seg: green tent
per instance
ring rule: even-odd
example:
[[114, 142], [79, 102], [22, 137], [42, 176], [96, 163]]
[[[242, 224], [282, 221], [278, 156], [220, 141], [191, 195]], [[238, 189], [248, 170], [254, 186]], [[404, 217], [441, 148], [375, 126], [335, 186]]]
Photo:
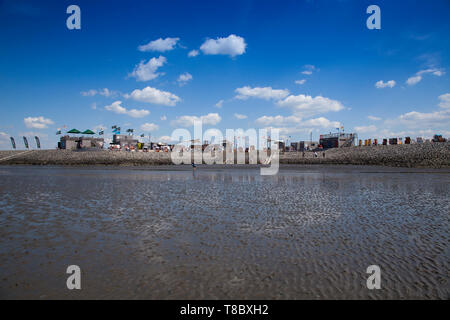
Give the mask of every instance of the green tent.
[[78, 134], [81, 133], [79, 130], [75, 129], [71, 129], [71, 130], [66, 133]]
[[89, 129], [88, 129], [83, 132], [81, 133], [83, 134], [85, 134], [92, 135], [96, 133], [94, 132]]

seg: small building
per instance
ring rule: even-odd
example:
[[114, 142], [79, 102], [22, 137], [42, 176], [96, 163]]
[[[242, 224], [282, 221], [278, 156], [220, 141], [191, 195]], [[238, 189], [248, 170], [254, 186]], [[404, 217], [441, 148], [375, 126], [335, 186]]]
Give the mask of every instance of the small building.
[[61, 149], [69, 150], [86, 149], [103, 149], [104, 145], [104, 139], [102, 138], [86, 137], [76, 137], [64, 136], [60, 138], [60, 142], [58, 144], [58, 148]]
[[349, 146], [353, 146], [356, 140], [356, 134], [351, 133], [347, 134], [348, 133], [329, 133], [331, 134], [320, 135], [319, 145], [320, 144], [325, 149], [335, 148], [339, 148]]
[[115, 146], [119, 146], [121, 148], [126, 147], [124, 146], [132, 147], [136, 148], [137, 150], [139, 141], [136, 139], [131, 135], [122, 135], [116, 134], [114, 135], [113, 136], [113, 140], [111, 144], [111, 145]]

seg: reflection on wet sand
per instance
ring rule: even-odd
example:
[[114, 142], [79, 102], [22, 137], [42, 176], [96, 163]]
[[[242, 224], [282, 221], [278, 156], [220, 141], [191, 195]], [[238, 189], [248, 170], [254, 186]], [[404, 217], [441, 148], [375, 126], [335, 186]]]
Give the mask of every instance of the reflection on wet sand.
[[[159, 170], [152, 168], [129, 169], [0, 167], [0, 231], [2, 242], [0, 249], [0, 298], [98, 298], [211, 299], [220, 298], [244, 299], [399, 298], [448, 298], [449, 189], [450, 175], [444, 170], [427, 170], [366, 167], [284, 166], [277, 176], [261, 176], [257, 168], [208, 168], [201, 166], [194, 171], [190, 168]], [[82, 291], [69, 291], [66, 287], [66, 267], [72, 264], [80, 265], [82, 272]], [[368, 290], [366, 286], [366, 267], [374, 263], [382, 268], [382, 290]]]

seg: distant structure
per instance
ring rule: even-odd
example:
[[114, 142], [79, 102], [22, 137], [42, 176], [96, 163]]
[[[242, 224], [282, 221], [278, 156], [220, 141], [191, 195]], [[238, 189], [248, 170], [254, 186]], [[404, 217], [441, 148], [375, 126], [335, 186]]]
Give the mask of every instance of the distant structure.
[[357, 139], [356, 140], [357, 135], [353, 133], [329, 133], [331, 134], [320, 135], [320, 138], [319, 143], [323, 148], [324, 149], [337, 148], [354, 146]]
[[291, 142], [290, 146], [292, 151], [303, 152], [301, 151], [313, 150], [319, 147], [319, 142], [315, 141], [301, 141], [297, 142]]
[[113, 136], [113, 140], [111, 144], [113, 146], [117, 146], [121, 148], [125, 147], [125, 146], [137, 148], [139, 143], [139, 140], [134, 138], [132, 135], [126, 135], [114, 134]]
[[86, 137], [71, 137], [66, 135], [60, 138], [60, 142], [58, 142], [58, 148], [61, 149], [71, 150], [84, 149], [103, 149], [104, 145], [104, 139], [102, 138]]

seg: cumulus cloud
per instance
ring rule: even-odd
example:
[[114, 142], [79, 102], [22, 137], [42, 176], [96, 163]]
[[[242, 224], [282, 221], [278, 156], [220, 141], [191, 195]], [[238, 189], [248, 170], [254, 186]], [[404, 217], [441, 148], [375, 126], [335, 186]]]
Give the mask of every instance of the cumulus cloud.
[[258, 98], [268, 100], [272, 99], [277, 100], [283, 99], [289, 95], [289, 91], [286, 89], [282, 90], [278, 89], [272, 89], [272, 87], [258, 87], [252, 88], [248, 86], [244, 86], [235, 90], [238, 94], [235, 98], [243, 100], [246, 100], [251, 97], [254, 98]]
[[411, 86], [416, 84], [420, 82], [423, 78], [423, 75], [426, 74], [431, 74], [435, 76], [439, 76], [439, 77], [445, 74], [445, 73], [444, 69], [430, 68], [428, 69], [426, 69], [418, 71], [415, 76], [413, 76], [407, 79], [406, 83]]
[[446, 129], [450, 128], [450, 94], [444, 94], [438, 97], [440, 101], [438, 110], [427, 112], [412, 111], [402, 114], [396, 118], [391, 119], [387, 119], [384, 123], [391, 132], [393, 128], [401, 127], [402, 129], [406, 128], [410, 131], [414, 129], [416, 133], [420, 130], [432, 130], [434, 133], [441, 132]]
[[450, 109], [450, 93], [446, 93], [446, 94], [441, 95], [437, 98], [441, 101], [439, 104], [440, 107], [446, 109]]
[[422, 80], [422, 76], [418, 75], [416, 76], [414, 76], [407, 79], [406, 83], [409, 85], [414, 85], [418, 83]]
[[139, 81], [148, 81], [156, 78], [165, 73], [160, 73], [156, 72], [158, 68], [162, 67], [168, 60], [163, 56], [159, 56], [158, 58], [152, 57], [146, 64], [144, 59], [138, 64], [130, 75], [130, 76], [134, 77]]
[[331, 121], [323, 117], [318, 117], [320, 118], [310, 119], [305, 121], [301, 123], [302, 126], [311, 127], [330, 128], [336, 128], [340, 126], [340, 122], [336, 121]]
[[379, 117], [369, 115], [368, 118], [369, 119], [374, 121], [378, 121], [383, 120]]
[[374, 125], [370, 125], [368, 126], [357, 126], [354, 128], [357, 133], [362, 133], [360, 134], [369, 133], [373, 133], [377, 131], [377, 127]]
[[203, 125], [214, 125], [218, 124], [221, 120], [221, 118], [218, 113], [209, 113], [208, 115], [204, 115], [199, 117], [195, 116], [186, 116], [188, 115], [177, 117], [178, 118], [170, 123], [174, 126], [189, 127], [194, 125], [194, 122], [201, 121]]
[[375, 87], [378, 88], [387, 88], [385, 87], [393, 88], [396, 84], [396, 82], [394, 80], [390, 80], [386, 82], [383, 82], [381, 79], [380, 81], [376, 82]]
[[303, 121], [299, 118], [294, 116], [284, 117], [280, 116], [270, 117], [265, 116], [258, 119], [257, 123], [264, 125], [266, 129], [276, 129], [280, 130], [280, 134], [289, 134], [308, 133], [312, 131], [320, 132], [321, 130], [335, 128], [341, 126], [340, 122], [336, 121], [331, 121], [323, 117], [315, 118]]
[[118, 92], [110, 90], [107, 88], [102, 88], [104, 89], [94, 90], [96, 89], [91, 89], [87, 91], [82, 91], [81, 94], [83, 96], [92, 96], [99, 95], [103, 96], [108, 97], [116, 96]]
[[169, 37], [164, 39], [160, 38], [156, 40], [152, 41], [145, 45], [139, 45], [138, 50], [143, 52], [154, 51], [163, 52], [173, 50], [175, 46], [179, 40], [179, 38], [171, 38]]
[[438, 125], [442, 123], [448, 123], [450, 119], [450, 110], [444, 110], [442, 111], [436, 111], [428, 113], [413, 111], [400, 115], [398, 119], [400, 122], [409, 126], [416, 127], [427, 125]]
[[111, 104], [112, 105], [105, 106], [105, 110], [113, 112], [117, 114], [124, 114], [130, 116], [134, 118], [139, 118], [144, 117], [150, 114], [150, 111], [143, 109], [140, 110], [134, 109], [129, 110], [122, 106], [122, 101], [116, 101]]
[[304, 85], [302, 84], [306, 83], [306, 79], [300, 79], [302, 80], [297, 80], [296, 79], [295, 84]]
[[196, 57], [199, 53], [199, 51], [197, 50], [191, 50], [190, 52], [189, 50], [188, 57]]
[[234, 117], [237, 119], [241, 120], [244, 119], [245, 119], [249, 116], [245, 115], [236, 113], [234, 113]]
[[283, 126], [290, 125], [294, 123], [299, 123], [301, 120], [301, 118], [293, 115], [285, 117], [285, 116], [278, 115], [276, 116], [263, 116], [257, 119], [256, 118], [256, 123], [260, 125], [267, 126]]
[[221, 108], [222, 108], [224, 101], [225, 100], [219, 100], [215, 105], [215, 107], [220, 109]]
[[160, 127], [156, 124], [152, 123], [145, 123], [140, 126], [141, 130], [146, 131], [146, 132], [157, 131], [159, 128]]
[[339, 101], [320, 96], [313, 97], [301, 94], [296, 96], [295, 95], [291, 95], [282, 100], [281, 100], [276, 103], [281, 107], [287, 107], [293, 110], [293, 113], [297, 116], [303, 117], [307, 117], [319, 114], [330, 112], [336, 112], [344, 109], [344, 106]]
[[188, 82], [193, 79], [192, 75], [186, 72], [187, 73], [180, 74], [177, 80], [180, 85], [184, 85]]
[[45, 118], [42, 116], [38, 117], [30, 117], [24, 118], [24, 123], [27, 128], [41, 129], [45, 129], [49, 127], [47, 126], [50, 125], [54, 124], [54, 123], [51, 119]]
[[175, 106], [181, 99], [174, 94], [169, 92], [163, 91], [148, 86], [141, 90], [136, 89], [130, 94], [126, 94], [124, 98], [130, 98], [137, 101], [161, 105], [171, 106]]
[[232, 34], [225, 38], [208, 39], [201, 45], [200, 49], [204, 54], [211, 55], [228, 55], [234, 57], [238, 55], [242, 55], [245, 51], [247, 45], [244, 38]]
[[155, 139], [155, 140], [159, 142], [167, 143], [175, 141], [169, 136], [162, 136]]

